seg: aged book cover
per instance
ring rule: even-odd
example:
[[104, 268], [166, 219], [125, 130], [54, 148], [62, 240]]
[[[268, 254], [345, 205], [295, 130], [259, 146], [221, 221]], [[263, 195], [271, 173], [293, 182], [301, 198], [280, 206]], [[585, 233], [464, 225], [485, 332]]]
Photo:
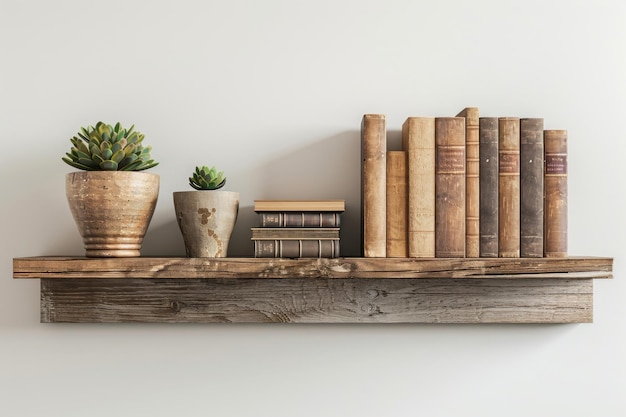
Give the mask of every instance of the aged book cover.
[[305, 228], [301, 227], [295, 228], [270, 228], [264, 227], [256, 228], [251, 228], [252, 236], [252, 240], [265, 239], [302, 240], [319, 239], [339, 239], [340, 228]]
[[341, 212], [345, 211], [345, 200], [254, 200], [254, 208], [255, 212], [274, 212], [295, 211], [299, 212], [308, 211], [320, 212], [324, 211], [337, 212]]
[[435, 257], [465, 257], [465, 184], [466, 166], [465, 143], [465, 119], [461, 117], [436, 117], [435, 122], [436, 156], [436, 178], [435, 190], [436, 194], [435, 209]]
[[361, 154], [362, 158], [361, 173], [361, 185], [362, 247], [364, 257], [386, 257], [386, 155], [387, 149], [386, 126], [386, 117], [382, 114], [365, 114], [362, 119], [361, 132]]
[[479, 109], [476, 107], [467, 107], [456, 116], [465, 118], [466, 138], [466, 196], [465, 200], [466, 208], [466, 257], [480, 257], [480, 228], [479, 224], [480, 220], [479, 169], [480, 162], [479, 155]]
[[498, 166], [498, 117], [482, 117], [480, 120], [479, 132], [480, 148], [479, 152], [480, 158], [479, 174], [480, 212], [480, 257], [498, 257], [498, 207], [499, 203], [498, 196], [499, 171]]
[[408, 252], [407, 235], [407, 164], [405, 151], [387, 151], [387, 171], [386, 178], [387, 184], [386, 189], [387, 203], [386, 245], [386, 257], [407, 257]]
[[567, 164], [567, 138], [568, 134], [566, 130], [545, 130], [544, 137], [545, 166], [544, 171], [544, 191], [545, 195], [544, 208], [544, 253], [546, 257], [566, 257], [568, 252], [568, 194], [567, 179], [568, 175]]
[[543, 257], [543, 239], [543, 211], [544, 165], [543, 161], [544, 155], [544, 148], [543, 129], [544, 122], [543, 118], [521, 118], [520, 123], [520, 257]]
[[258, 212], [259, 215], [260, 227], [299, 227], [303, 228], [312, 227], [325, 228], [340, 227], [340, 212], [295, 212]]
[[499, 202], [498, 212], [499, 216], [499, 257], [520, 257], [520, 119], [513, 117], [501, 117], [499, 121]]
[[339, 240], [324, 239], [314, 240], [254, 240], [254, 248], [255, 258], [334, 258], [339, 257]]
[[402, 147], [407, 152], [408, 212], [408, 257], [435, 257], [435, 117], [409, 117], [402, 125]]

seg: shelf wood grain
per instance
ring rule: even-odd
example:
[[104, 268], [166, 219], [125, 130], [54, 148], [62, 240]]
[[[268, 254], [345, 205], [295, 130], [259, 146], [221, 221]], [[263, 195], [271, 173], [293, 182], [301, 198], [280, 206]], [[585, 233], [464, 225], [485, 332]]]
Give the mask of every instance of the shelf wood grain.
[[612, 278], [612, 258], [592, 257], [493, 259], [336, 258], [332, 259], [180, 258], [128, 258], [106, 259], [63, 257], [14, 258], [13, 278], [41, 278], [41, 321], [49, 323], [62, 322], [243, 323], [584, 323], [593, 321], [593, 278]]

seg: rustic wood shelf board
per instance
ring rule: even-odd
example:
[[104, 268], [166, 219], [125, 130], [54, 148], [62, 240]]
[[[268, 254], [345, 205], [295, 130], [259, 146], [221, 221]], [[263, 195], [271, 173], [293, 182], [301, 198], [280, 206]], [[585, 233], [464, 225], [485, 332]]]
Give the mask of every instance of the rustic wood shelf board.
[[128, 258], [106, 259], [59, 257], [14, 258], [14, 278], [41, 278], [41, 322], [112, 322], [213, 323], [234, 322], [257, 323], [576, 323], [591, 322], [593, 317], [593, 278], [612, 278], [612, 258], [453, 259], [373, 258], [283, 259], [228, 258], [214, 259], [184, 258]]

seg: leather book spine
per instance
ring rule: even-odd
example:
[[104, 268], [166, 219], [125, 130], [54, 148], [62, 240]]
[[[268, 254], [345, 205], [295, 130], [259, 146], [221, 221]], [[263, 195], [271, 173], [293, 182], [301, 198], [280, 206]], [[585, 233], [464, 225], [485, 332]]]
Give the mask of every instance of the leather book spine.
[[409, 117], [402, 125], [402, 147], [407, 152], [408, 216], [408, 257], [435, 257], [435, 117]]
[[362, 158], [361, 185], [362, 247], [363, 257], [386, 257], [386, 149], [387, 145], [386, 134], [386, 119], [384, 114], [365, 114], [362, 119], [361, 132], [361, 154]]
[[544, 257], [567, 257], [568, 251], [568, 194], [567, 179], [568, 175], [567, 162], [567, 138], [568, 134], [566, 130], [544, 130], [544, 191], [545, 195], [544, 206]]
[[466, 166], [465, 143], [465, 119], [461, 117], [436, 117], [435, 122], [436, 154], [436, 177], [435, 192], [436, 196], [435, 227], [435, 257], [465, 257], [465, 184]]
[[543, 118], [522, 118], [520, 122], [520, 257], [543, 257], [543, 247], [544, 243], [543, 228], [544, 165], [543, 161], [544, 153], [543, 127], [544, 123]]
[[479, 136], [480, 146], [479, 186], [480, 194], [480, 257], [498, 257], [498, 180], [499, 176], [498, 165], [498, 118], [494, 117], [480, 118]]
[[310, 228], [314, 227], [327, 228], [340, 227], [340, 213], [332, 212], [259, 212], [259, 223], [260, 227], [299, 227]]
[[339, 257], [339, 240], [330, 239], [308, 240], [283, 240], [279, 239], [271, 240], [254, 240], [255, 258], [334, 258]]
[[467, 107], [456, 116], [460, 117], [464, 117], [466, 125], [466, 196], [465, 200], [466, 206], [466, 257], [470, 257], [474, 258], [480, 256], [480, 220], [479, 169], [480, 160], [479, 157], [479, 109], [476, 107]]
[[407, 257], [408, 252], [407, 239], [407, 188], [406, 151], [387, 151], [386, 194], [387, 198], [386, 251], [386, 257]]
[[512, 117], [499, 118], [499, 205], [498, 209], [499, 219], [499, 257], [520, 257], [520, 119]]

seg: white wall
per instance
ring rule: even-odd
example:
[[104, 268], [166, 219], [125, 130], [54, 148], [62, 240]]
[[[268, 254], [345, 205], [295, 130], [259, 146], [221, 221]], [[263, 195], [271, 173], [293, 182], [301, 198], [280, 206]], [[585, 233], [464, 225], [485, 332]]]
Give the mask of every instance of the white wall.
[[[626, 2], [619, 0], [573, 1], [562, 0], [316, 1], [194, 1], [120, 0], [92, 1], [0, 0], [1, 251], [0, 308], [0, 414], [16, 416], [169, 416], [173, 415], [294, 416], [626, 416], [626, 350], [624, 260], [626, 247], [624, 211], [626, 82]], [[615, 279], [595, 281], [595, 324], [559, 325], [40, 325], [38, 281], [12, 280], [12, 257], [43, 255], [82, 255], [82, 245], [65, 202], [64, 175], [72, 170], [60, 160], [77, 128], [99, 121], [135, 123], [153, 149], [162, 183], [160, 200], [144, 246], [144, 255], [184, 255], [182, 242], [173, 217], [172, 191], [188, 189], [186, 179], [196, 164], [217, 165], [228, 173], [227, 189], [241, 192], [241, 210], [230, 254], [251, 257], [249, 229], [255, 222], [252, 200], [263, 198], [346, 198], [344, 253], [351, 256], [358, 252], [360, 118], [365, 113], [387, 113], [391, 146], [398, 143], [401, 123], [410, 115], [453, 115], [466, 106], [479, 106], [483, 115], [544, 117], [546, 128], [568, 128], [570, 160], [570, 254], [615, 256]]]

